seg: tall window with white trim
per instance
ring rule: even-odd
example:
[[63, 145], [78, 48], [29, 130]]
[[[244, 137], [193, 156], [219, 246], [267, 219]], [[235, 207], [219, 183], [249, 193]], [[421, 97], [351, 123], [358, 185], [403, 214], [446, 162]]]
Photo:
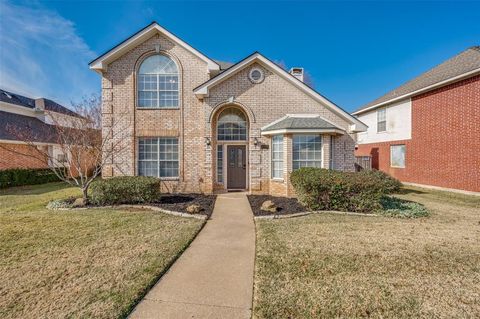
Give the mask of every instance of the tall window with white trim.
[[164, 55], [157, 54], [149, 57], [143, 61], [138, 71], [138, 108], [158, 108], [179, 107], [179, 78], [177, 66], [173, 60]]
[[272, 174], [272, 178], [280, 179], [283, 178], [283, 135], [274, 135], [272, 138], [272, 151], [271, 160]]
[[322, 144], [320, 135], [293, 135], [293, 169], [295, 170], [302, 167], [316, 167], [320, 168], [322, 165]]
[[217, 182], [219, 183], [223, 183], [223, 145], [217, 145]]
[[165, 178], [175, 178], [179, 176], [178, 138], [161, 137], [159, 138], [140, 138], [138, 143], [139, 147], [138, 152], [138, 174], [142, 176], [149, 176]]
[[385, 132], [386, 130], [386, 108], [385, 107], [377, 109], [377, 132]]
[[406, 149], [404, 144], [399, 144], [401, 145], [391, 145], [390, 148], [390, 166], [392, 167], [401, 168], [405, 168], [405, 149]]

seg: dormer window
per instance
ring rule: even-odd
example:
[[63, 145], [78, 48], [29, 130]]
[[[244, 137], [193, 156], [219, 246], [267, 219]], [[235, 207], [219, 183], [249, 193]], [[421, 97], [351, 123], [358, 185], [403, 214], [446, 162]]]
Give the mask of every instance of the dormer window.
[[177, 108], [179, 105], [179, 81], [178, 68], [175, 62], [170, 58], [164, 55], [158, 54], [149, 57], [143, 61], [138, 71], [138, 108]]

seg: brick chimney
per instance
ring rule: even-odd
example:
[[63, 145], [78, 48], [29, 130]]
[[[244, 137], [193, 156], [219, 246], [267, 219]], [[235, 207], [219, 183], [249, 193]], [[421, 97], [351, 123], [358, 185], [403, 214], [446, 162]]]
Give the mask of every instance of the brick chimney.
[[44, 112], [45, 110], [45, 102], [44, 98], [39, 98], [35, 99], [35, 111], [40, 112]]
[[289, 72], [291, 74], [298, 79], [303, 82], [304, 82], [304, 69], [300, 67], [292, 67]]

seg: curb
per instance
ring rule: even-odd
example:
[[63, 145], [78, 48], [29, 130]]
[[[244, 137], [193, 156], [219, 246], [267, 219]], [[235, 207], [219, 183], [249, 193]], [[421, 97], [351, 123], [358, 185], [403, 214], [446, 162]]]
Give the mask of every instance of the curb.
[[70, 211], [81, 210], [94, 209], [117, 208], [138, 208], [147, 209], [158, 212], [164, 213], [170, 215], [187, 218], [193, 218], [201, 220], [207, 220], [208, 216], [204, 215], [200, 215], [190, 214], [174, 211], [167, 210], [160, 208], [156, 206], [142, 205], [112, 205], [110, 206], [90, 207], [68, 208], [59, 208], [54, 210]]
[[354, 216], [375, 217], [386, 217], [381, 215], [373, 214], [367, 214], [351, 212], [328, 211], [314, 211], [312, 212], [305, 212], [297, 213], [286, 215], [272, 215], [258, 216], [254, 216], [255, 221], [256, 220], [269, 219], [281, 219], [292, 218], [310, 215], [311, 214], [330, 214], [349, 215]]

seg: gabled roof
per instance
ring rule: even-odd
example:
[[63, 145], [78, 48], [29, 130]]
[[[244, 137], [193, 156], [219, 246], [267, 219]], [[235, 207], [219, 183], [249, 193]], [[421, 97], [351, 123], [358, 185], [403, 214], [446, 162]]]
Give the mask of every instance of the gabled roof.
[[353, 114], [358, 114], [395, 101], [413, 96], [436, 88], [480, 73], [480, 46], [474, 46], [449, 59], [435, 67], [371, 102], [357, 109]]
[[220, 70], [220, 66], [213, 60], [209, 58], [173, 34], [162, 27], [155, 21], [150, 24], [101, 55], [89, 63], [90, 68], [96, 71], [100, 71], [104, 69], [106, 65], [121, 56], [134, 47], [156, 34], [159, 33], [165, 36], [174, 42], [192, 53], [207, 63], [207, 67], [209, 71], [212, 70], [216, 71]]
[[261, 129], [261, 135], [268, 135], [284, 133], [309, 133], [307, 132], [316, 133], [331, 133], [344, 134], [344, 130], [340, 128], [316, 114], [287, 114], [286, 116], [269, 124]]
[[51, 125], [45, 123], [35, 117], [0, 111], [0, 140], [8, 140], [15, 141], [24, 139], [32, 142], [41, 143], [56, 143], [57, 139], [56, 129]]
[[[33, 109], [35, 108], [35, 99], [27, 97], [17, 94], [1, 89], [0, 90], [0, 101], [2, 102]], [[45, 107], [45, 111], [46, 110], [63, 114], [72, 116], [79, 117], [80, 115], [61, 105], [50, 99], [43, 98]]]
[[194, 89], [194, 93], [200, 98], [207, 97], [209, 94], [209, 89], [229, 78], [241, 70], [257, 62], [261, 64], [285, 79], [301, 90], [315, 99], [352, 124], [350, 129], [353, 131], [365, 131], [367, 127], [365, 124], [335, 104], [307, 85], [258, 52], [253, 53], [221, 73]]

